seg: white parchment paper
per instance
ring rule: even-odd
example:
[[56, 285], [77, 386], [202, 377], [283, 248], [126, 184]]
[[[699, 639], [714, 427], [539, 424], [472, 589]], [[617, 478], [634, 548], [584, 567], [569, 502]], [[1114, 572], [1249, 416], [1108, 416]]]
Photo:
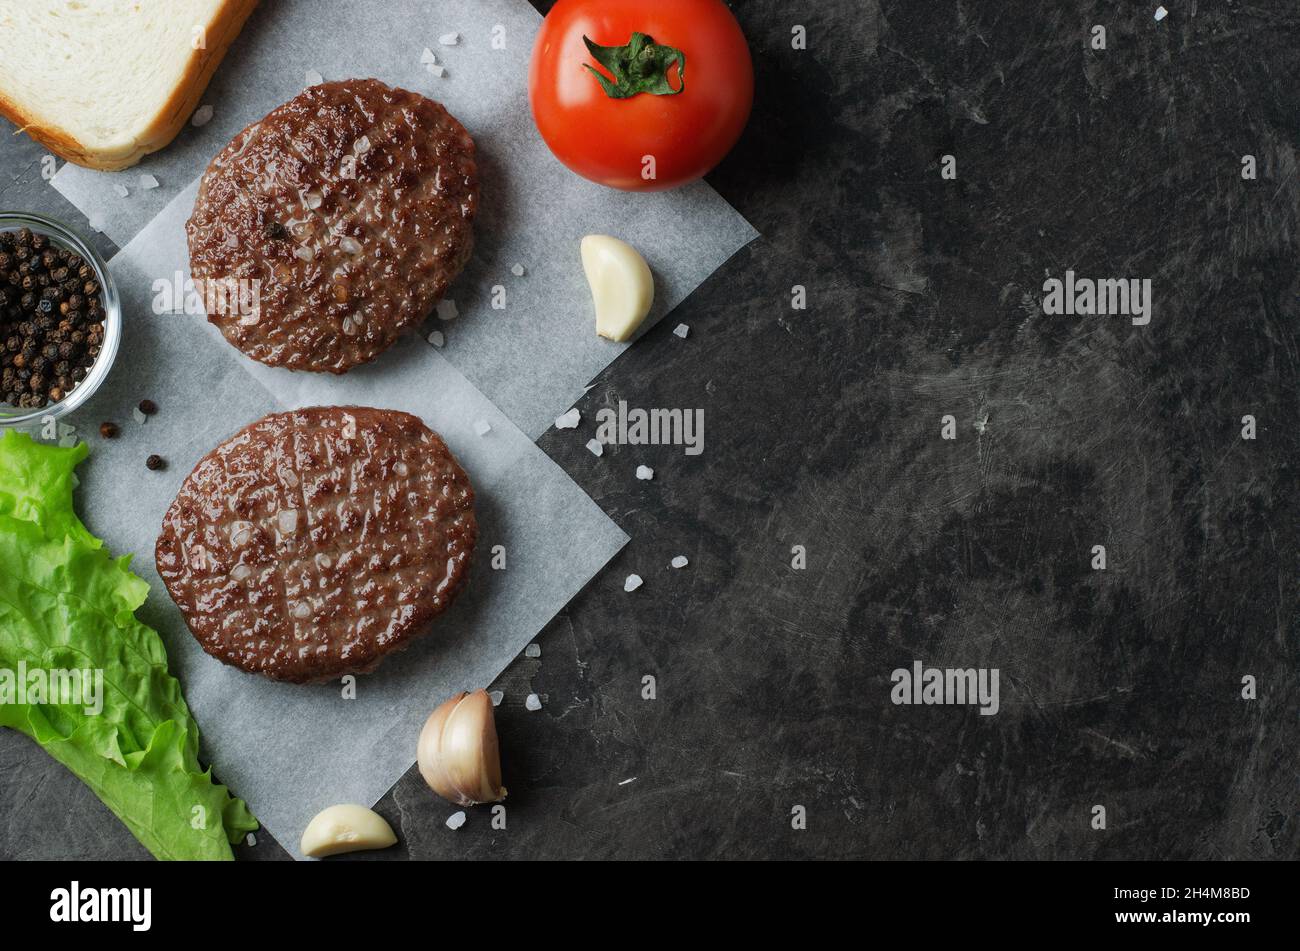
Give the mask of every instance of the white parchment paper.
[[[204, 733], [205, 753], [220, 779], [240, 795], [279, 842], [296, 855], [300, 833], [317, 810], [338, 802], [375, 803], [413, 762], [417, 733], [434, 705], [457, 690], [486, 686], [624, 544], [628, 537], [519, 429], [430, 346], [417, 341], [389, 352], [375, 364], [339, 379], [275, 373], [240, 356], [202, 317], [152, 312], [153, 282], [188, 272], [183, 229], [194, 196], [182, 193], [109, 264], [122, 296], [126, 326], [118, 362], [103, 388], [71, 421], [95, 447], [81, 473], [78, 506], [88, 525], [114, 553], [136, 552], [133, 568], [151, 584], [151, 597], [141, 617], [164, 634], [172, 664]], [[154, 569], [152, 552], [164, 512], [197, 459], [239, 428], [267, 413], [296, 406], [348, 403], [394, 408], [416, 413], [443, 436], [474, 482], [481, 536], [470, 584], [429, 635], [357, 681], [356, 700], [343, 699], [340, 684], [305, 687], [277, 683], [223, 665], [206, 655], [189, 634]], [[145, 397], [157, 403], [160, 411], [141, 425], [131, 411]], [[116, 420], [123, 430], [119, 438], [105, 441], [94, 434], [100, 420]], [[506, 570], [490, 568], [490, 551], [497, 544], [506, 548]], [[168, 460], [166, 471], [148, 472], [143, 461], [155, 452]], [[474, 428], [482, 420], [492, 428], [482, 436]]]
[[[703, 183], [671, 192], [644, 194], [620, 193], [580, 179], [555, 160], [534, 128], [527, 100], [527, 67], [540, 16], [525, 0], [264, 0], [223, 62], [203, 101], [214, 108], [212, 121], [199, 128], [188, 126], [173, 144], [126, 172], [107, 175], [67, 164], [54, 179], [54, 186], [120, 245], [124, 245], [201, 174], [210, 160], [236, 133], [300, 91], [310, 70], [329, 80], [371, 76], [442, 101], [473, 135], [479, 148], [482, 199], [474, 260], [450, 293], [462, 316], [438, 327], [446, 337], [445, 357], [531, 438], [537, 438], [582, 394], [583, 388], [627, 346], [597, 338], [577, 242], [587, 233], [608, 233], [627, 240], [643, 252], [656, 278], [656, 300], [647, 328], [673, 307], [757, 233], [714, 191]], [[426, 47], [447, 71], [438, 78], [421, 61]], [[504, 290], [504, 308], [492, 308], [493, 288]], [[151, 175], [160, 187], [142, 190], [140, 176]], [[456, 46], [442, 46], [439, 37], [458, 32]], [[130, 195], [121, 198], [114, 185], [126, 185]], [[526, 270], [521, 277], [511, 272], [516, 263]]]

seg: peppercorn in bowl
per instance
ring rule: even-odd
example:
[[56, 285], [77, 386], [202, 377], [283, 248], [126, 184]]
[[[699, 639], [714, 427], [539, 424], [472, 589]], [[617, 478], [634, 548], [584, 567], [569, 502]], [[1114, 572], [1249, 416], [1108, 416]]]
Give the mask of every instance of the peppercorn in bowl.
[[29, 213], [0, 212], [0, 427], [24, 425], [70, 413], [89, 399], [110, 371], [123, 332], [118, 294], [103, 259], [71, 230], [53, 219]]

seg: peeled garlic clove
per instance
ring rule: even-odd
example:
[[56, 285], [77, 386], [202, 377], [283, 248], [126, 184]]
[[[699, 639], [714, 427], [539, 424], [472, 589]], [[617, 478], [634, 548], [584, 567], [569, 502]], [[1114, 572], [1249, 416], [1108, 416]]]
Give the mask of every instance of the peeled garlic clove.
[[323, 857], [355, 851], [386, 848], [396, 843], [397, 839], [389, 824], [380, 816], [368, 808], [353, 804], [342, 804], [329, 807], [316, 815], [307, 826], [301, 838], [300, 849], [303, 854], [312, 857]]
[[417, 762], [421, 773], [428, 785], [443, 798], [462, 806], [499, 801], [505, 798], [506, 790], [501, 784], [500, 756], [492, 703], [486, 691], [481, 689], [474, 692], [457, 694], [438, 707], [429, 717], [420, 735], [417, 748]]
[[599, 335], [618, 342], [629, 340], [649, 313], [654, 297], [653, 277], [643, 257], [627, 242], [605, 235], [588, 235], [582, 239], [580, 247], [584, 271], [592, 292], [596, 315], [596, 330]]

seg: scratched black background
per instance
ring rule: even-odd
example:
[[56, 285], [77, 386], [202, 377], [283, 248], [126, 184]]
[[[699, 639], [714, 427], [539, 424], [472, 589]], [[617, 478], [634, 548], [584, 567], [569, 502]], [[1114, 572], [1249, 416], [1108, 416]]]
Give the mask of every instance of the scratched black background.
[[[633, 538], [626, 550], [540, 636], [541, 659], [519, 658], [498, 681], [510, 827], [494, 833], [481, 813], [457, 833], [413, 769], [378, 806], [402, 839], [398, 849], [356, 858], [1297, 858], [1297, 828], [1297, 358], [1300, 87], [1300, 9], [1292, 2], [1218, 3], [1165, 0], [1170, 17], [1155, 23], [1153, 2], [750, 0], [733, 3], [756, 56], [757, 105], [745, 138], [709, 181], [763, 233], [605, 373], [580, 405], [587, 419], [604, 405], [705, 407], [706, 453], [693, 459], [672, 448], [609, 449], [596, 460], [571, 433], [551, 431], [539, 442]], [[147, 854], [80, 783], [26, 739], [0, 732], [0, 858], [138, 858]], [[1045, 269], [1091, 277], [1151, 278], [1156, 312], [1146, 328], [1120, 317], [1044, 318], [1040, 305]], [[1002, 712], [982, 718], [974, 708], [892, 706], [889, 672], [919, 659], [930, 665], [1000, 667]], [[84, 227], [84, 219], [40, 179], [38, 145], [0, 134], [0, 207], [44, 211]], [[239, 857], [286, 857], [265, 835]], [[938, 157], [957, 156], [959, 180], [940, 180]], [[1088, 49], [1091, 25], [1107, 26], [1108, 50]], [[1109, 569], [1090, 570], [1092, 545], [1107, 546]], [[793, 544], [808, 547], [808, 570], [790, 570]], [[658, 700], [639, 699], [642, 675], [658, 678]], [[938, 438], [943, 414], [957, 417], [957, 441]], [[633, 570], [652, 580], [633, 596], [621, 590]], [[1242, 181], [1240, 158], [1257, 156], [1259, 180]], [[808, 310], [789, 309], [793, 284], [807, 287]], [[1258, 678], [1258, 700], [1239, 698], [1244, 674]], [[807, 27], [808, 50], [791, 50], [792, 25]], [[808, 830], [790, 829], [794, 804], [808, 808]], [[1090, 828], [1092, 805], [1107, 806], [1108, 829]], [[1258, 439], [1240, 439], [1242, 415], [1258, 419]], [[682, 572], [659, 571], [678, 552], [692, 560]], [[542, 712], [523, 710], [528, 691], [546, 696]], [[656, 468], [652, 483], [631, 477], [638, 461]], [[678, 321], [693, 328], [686, 342], [670, 335]]]

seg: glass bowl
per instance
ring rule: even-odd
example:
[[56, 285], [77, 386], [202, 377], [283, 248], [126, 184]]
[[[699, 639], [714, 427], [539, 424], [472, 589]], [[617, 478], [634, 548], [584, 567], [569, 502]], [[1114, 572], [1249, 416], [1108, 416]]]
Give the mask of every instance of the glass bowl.
[[60, 401], [35, 409], [22, 409], [0, 402], [0, 428], [35, 424], [49, 418], [59, 418], [72, 412], [89, 400], [107, 376], [115, 360], [122, 333], [122, 314], [116, 286], [102, 257], [65, 225], [53, 219], [33, 213], [0, 211], [0, 231], [16, 231], [25, 227], [48, 237], [50, 242], [80, 255], [94, 269], [101, 292], [104, 314], [104, 339], [99, 353], [82, 381]]

